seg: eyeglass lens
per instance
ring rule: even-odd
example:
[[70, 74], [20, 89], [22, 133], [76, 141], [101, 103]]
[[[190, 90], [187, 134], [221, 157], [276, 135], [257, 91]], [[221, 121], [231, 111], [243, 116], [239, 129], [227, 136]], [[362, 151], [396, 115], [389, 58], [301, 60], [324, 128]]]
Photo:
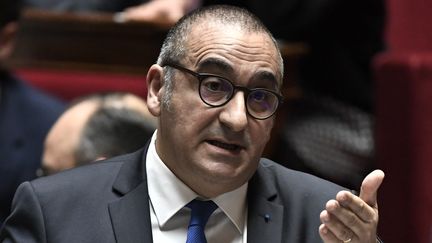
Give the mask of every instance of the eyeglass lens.
[[[219, 106], [223, 105], [229, 101], [232, 97], [234, 93], [235, 88], [232, 83], [226, 80], [216, 77], [208, 76], [201, 79], [200, 90], [200, 95], [204, 102], [212, 106]], [[263, 119], [267, 118], [272, 115], [275, 111], [278, 105], [278, 97], [273, 93], [263, 89], [254, 89], [249, 92], [246, 92], [247, 97], [246, 102], [247, 109], [250, 115], [254, 117], [259, 119]], [[246, 90], [242, 89], [244, 91], [248, 91]]]

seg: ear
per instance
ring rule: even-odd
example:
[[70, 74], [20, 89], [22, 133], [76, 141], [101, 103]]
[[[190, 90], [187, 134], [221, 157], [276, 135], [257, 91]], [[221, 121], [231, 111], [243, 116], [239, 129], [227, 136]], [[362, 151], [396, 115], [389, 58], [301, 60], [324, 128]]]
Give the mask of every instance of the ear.
[[5, 25], [0, 31], [0, 62], [2, 62], [10, 57], [14, 49], [16, 36], [18, 28], [18, 24], [15, 22], [10, 22]]
[[163, 92], [165, 87], [164, 87], [162, 78], [163, 76], [163, 69], [160, 65], [155, 64], [150, 67], [150, 68], [147, 74], [147, 78], [146, 79], [148, 92], [147, 95], [147, 103], [148, 109], [152, 115], [158, 117], [160, 114], [161, 107], [162, 103], [161, 103]]

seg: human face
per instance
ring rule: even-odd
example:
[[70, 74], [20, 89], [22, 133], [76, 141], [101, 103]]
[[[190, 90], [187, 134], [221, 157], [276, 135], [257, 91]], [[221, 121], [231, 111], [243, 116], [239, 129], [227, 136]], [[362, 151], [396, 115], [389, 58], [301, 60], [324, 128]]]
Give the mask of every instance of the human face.
[[[169, 108], [157, 104], [156, 99], [164, 100], [163, 86], [158, 89], [157, 83], [151, 80], [159, 75], [148, 75], [150, 93], [155, 90], [153, 98], [149, 95], [149, 109], [154, 115], [159, 116], [159, 121], [156, 148], [161, 159], [174, 174], [201, 196], [212, 197], [236, 189], [248, 181], [255, 171], [264, 148], [270, 137], [270, 133], [274, 120], [274, 116], [264, 120], [255, 119], [247, 114], [244, 95], [244, 91], [237, 91], [228, 103], [220, 107], [211, 107], [202, 102], [199, 96], [198, 87], [198, 82], [195, 77], [187, 73], [174, 70], [174, 87]], [[196, 72], [210, 73], [221, 76], [232, 81], [236, 85], [252, 88], [266, 88], [277, 92], [280, 85], [278, 76], [280, 64], [277, 57], [277, 50], [269, 37], [263, 34], [245, 33], [234, 27], [226, 27], [222, 29], [215, 26], [206, 26], [202, 25], [194, 28], [188, 40], [187, 48], [189, 55], [181, 65]], [[155, 67], [148, 72], [154, 74]]]

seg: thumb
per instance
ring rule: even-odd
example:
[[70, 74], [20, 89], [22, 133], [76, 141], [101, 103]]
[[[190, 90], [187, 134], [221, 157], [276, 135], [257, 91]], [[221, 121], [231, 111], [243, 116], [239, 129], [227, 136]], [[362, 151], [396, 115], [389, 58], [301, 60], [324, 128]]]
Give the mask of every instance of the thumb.
[[366, 176], [362, 183], [360, 191], [360, 198], [364, 201], [370, 206], [376, 208], [377, 206], [377, 192], [385, 176], [383, 171], [381, 170], [375, 170]]

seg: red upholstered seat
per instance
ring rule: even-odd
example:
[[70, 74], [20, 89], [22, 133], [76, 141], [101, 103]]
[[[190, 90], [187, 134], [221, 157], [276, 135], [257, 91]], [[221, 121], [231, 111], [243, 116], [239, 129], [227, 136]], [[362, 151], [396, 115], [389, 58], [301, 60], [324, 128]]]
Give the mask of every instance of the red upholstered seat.
[[145, 98], [147, 93], [145, 74], [124, 74], [104, 72], [80, 71], [69, 71], [52, 69], [34, 68], [16, 69], [16, 73], [21, 77], [38, 88], [65, 100], [70, 100], [74, 98], [94, 92], [109, 91], [123, 91], [133, 93], [141, 97]]

